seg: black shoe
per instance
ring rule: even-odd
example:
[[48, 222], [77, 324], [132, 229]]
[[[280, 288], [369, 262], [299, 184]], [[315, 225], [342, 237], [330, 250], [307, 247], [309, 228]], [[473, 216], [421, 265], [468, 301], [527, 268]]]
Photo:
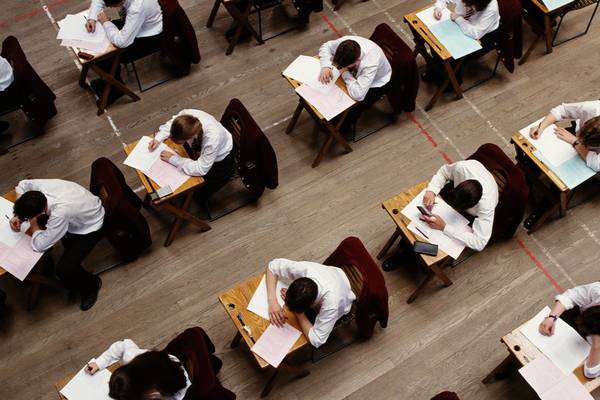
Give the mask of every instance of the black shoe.
[[0, 121], [0, 133], [1, 133], [5, 131], [9, 128], [9, 123], [5, 121]]
[[530, 230], [538, 221], [542, 214], [543, 213], [538, 212], [534, 212], [528, 216], [525, 220], [523, 224], [525, 228], [525, 229]]
[[382, 269], [387, 272], [393, 271], [394, 270], [398, 268], [401, 264], [403, 258], [402, 255], [404, 253], [404, 249], [399, 248], [393, 255], [389, 257], [384, 261], [382, 265]]
[[96, 287], [87, 293], [81, 295], [80, 309], [83, 311], [86, 311], [92, 308], [96, 303], [99, 291], [102, 285], [102, 281], [99, 277], [95, 276], [94, 277], [96, 280]]
[[427, 69], [426, 71], [421, 74], [421, 78], [424, 82], [431, 83], [436, 83], [441, 81], [441, 75], [438, 73], [430, 69]]

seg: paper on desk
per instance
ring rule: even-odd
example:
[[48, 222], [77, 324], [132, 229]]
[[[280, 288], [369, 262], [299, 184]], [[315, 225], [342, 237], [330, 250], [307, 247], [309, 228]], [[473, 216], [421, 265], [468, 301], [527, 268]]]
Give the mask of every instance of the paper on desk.
[[97, 372], [93, 375], [89, 375], [82, 368], [60, 392], [64, 396], [69, 400], [111, 400], [108, 394], [109, 392], [109, 382], [111, 375], [110, 371], [105, 369]]
[[319, 60], [313, 57], [300, 55], [283, 71], [283, 75], [289, 78], [296, 80], [313, 88], [323, 93], [327, 93], [332, 89], [340, 75], [338, 68], [332, 68], [333, 78], [329, 84], [323, 84], [318, 79], [320, 74], [321, 68]]
[[548, 11], [552, 11], [558, 9], [558, 8], [570, 3], [572, 3], [576, 0], [542, 0], [542, 1], [548, 10]]
[[[266, 282], [266, 277], [264, 274], [246, 309], [250, 311], [267, 320], [269, 320], [268, 305], [267, 289]], [[283, 308], [284, 304], [284, 301], [280, 294], [282, 287], [287, 289], [289, 285], [285, 283], [278, 279], [276, 289], [276, 296], [279, 303]]]
[[169, 186], [173, 192], [174, 191], [186, 182], [190, 177], [182, 172], [176, 167], [167, 162], [158, 159], [145, 174], [161, 187]]
[[540, 324], [550, 313], [550, 308], [546, 306], [534, 318], [530, 320], [520, 328], [521, 333], [528, 339], [551, 361], [565, 374], [569, 374], [583, 362], [590, 352], [590, 345], [569, 325], [559, 318], [556, 322], [556, 327], [554, 335], [549, 337], [543, 335], [539, 333], [538, 328]]
[[71, 47], [83, 50], [91, 51], [97, 53], [103, 53], [107, 50], [111, 43], [108, 39], [101, 42], [92, 42], [80, 40], [72, 39], [63, 39], [61, 42], [61, 46], [67, 47]]
[[457, 23], [451, 20], [443, 20], [429, 27], [429, 30], [448, 51], [456, 61], [457, 60], [482, 49], [480, 42], [464, 34]]
[[287, 323], [281, 328], [279, 328], [274, 325], [270, 324], [250, 350], [262, 358], [271, 365], [276, 368], [277, 368], [288, 353], [296, 341], [303, 334], [298, 330]]
[[13, 217], [13, 209], [14, 203], [11, 202], [0, 196], [0, 242], [10, 247], [14, 247], [18, 240], [26, 234], [19, 232], [14, 232], [11, 228], [9, 222], [9, 218]]
[[[461, 242], [448, 236], [442, 231], [431, 228], [425, 223], [419, 220], [413, 220], [406, 226], [410, 231], [419, 236], [424, 237], [423, 233], [427, 236], [426, 241], [437, 245], [439, 249], [454, 259], [458, 258], [466, 246]], [[470, 229], [467, 225], [464, 229]]]
[[[463, 216], [447, 204], [440, 196], [436, 196], [436, 203], [432, 209], [431, 213], [438, 215], [448, 224], [456, 226], [465, 226], [469, 224], [469, 221]], [[422, 214], [420, 212], [417, 208], [417, 206], [423, 206], [423, 198], [427, 189], [423, 189], [404, 209], [400, 211], [411, 221], [419, 220]]]
[[0, 243], [0, 266], [20, 280], [23, 281], [39, 260], [43, 254], [33, 250], [31, 246], [31, 236], [23, 235], [12, 248], [3, 243]]
[[557, 167], [574, 157], [579, 157], [575, 149], [568, 143], [558, 138], [554, 132], [556, 125], [553, 124], [546, 128], [537, 139], [532, 138], [530, 134], [531, 128], [539, 126], [539, 125], [543, 119], [541, 119], [524, 128], [519, 131], [539, 152], [541, 152], [551, 165]]
[[591, 400], [595, 399], [591, 395], [573, 373], [568, 375], [556, 385], [542, 395], [540, 396], [541, 400]]
[[107, 38], [106, 33], [101, 23], [97, 23], [95, 31], [92, 33], [87, 32], [85, 25], [87, 20], [83, 14], [72, 15], [68, 14], [63, 20], [59, 21], [60, 30], [57, 35], [57, 39], [68, 39], [79, 40], [87, 42], [104, 42]]
[[428, 28], [442, 21], [449, 20], [451, 13], [448, 8], [442, 8], [442, 16], [440, 20], [438, 20], [433, 16], [435, 7], [432, 6], [416, 14], [416, 15]]
[[307, 101], [311, 105], [316, 108], [328, 122], [338, 115], [355, 104], [355, 101], [351, 98], [341, 89], [337, 85], [333, 85], [330, 91], [326, 93], [323, 93], [305, 84], [303, 84], [294, 90]]
[[546, 158], [537, 150], [532, 153], [536, 157], [552, 170], [569, 189], [573, 189], [582, 183], [594, 176], [596, 172], [587, 166], [586, 162], [579, 156], [572, 158], [557, 167], [552, 166]]

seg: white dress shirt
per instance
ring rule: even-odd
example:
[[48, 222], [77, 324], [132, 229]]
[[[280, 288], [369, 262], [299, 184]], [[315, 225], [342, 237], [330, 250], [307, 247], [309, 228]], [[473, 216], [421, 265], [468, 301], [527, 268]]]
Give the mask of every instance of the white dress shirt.
[[370, 40], [359, 36], [345, 36], [338, 39], [326, 42], [320, 47], [319, 52], [320, 64], [322, 68], [328, 67], [333, 68], [332, 61], [339, 44], [346, 40], [353, 40], [359, 44], [361, 51], [358, 68], [357, 66], [354, 72], [347, 71], [341, 76], [346, 84], [349, 96], [358, 101], [362, 101], [370, 88], [377, 88], [385, 85], [391, 80], [392, 69], [390, 64], [383, 51], [377, 44]]
[[[560, 302], [567, 310], [571, 309], [576, 306], [579, 306], [581, 313], [591, 307], [600, 305], [600, 282], [595, 282], [588, 284], [579, 286], [569, 289], [555, 297], [555, 300]], [[587, 367], [587, 359], [584, 365], [584, 375], [588, 378], [592, 379], [600, 376], [600, 364], [593, 367]]]
[[6, 90], [14, 81], [14, 76], [12, 67], [8, 60], [0, 56], [0, 91]]
[[[552, 114], [557, 121], [568, 119], [575, 120], [577, 134], [586, 122], [595, 117], [600, 116], [600, 100], [595, 100], [576, 103], [564, 103], [552, 109], [550, 113]], [[600, 149], [590, 148], [586, 158], [586, 162], [587, 166], [595, 171], [600, 171]]]
[[[95, 362], [100, 370], [104, 369], [116, 362], [121, 362], [122, 364], [126, 364], [130, 362], [139, 355], [147, 352], [148, 350], [139, 348], [131, 339], [125, 339], [124, 340], [113, 343], [103, 354], [96, 358], [91, 360], [91, 362]], [[191, 384], [188, 374], [182, 364], [181, 368], [185, 376], [186, 382], [186, 386], [173, 395], [169, 400], [182, 400]], [[181, 364], [180, 360], [176, 357], [169, 354], [169, 356], [172, 360]]]
[[[159, 4], [158, 0], [125, 0], [119, 12], [120, 15], [124, 22], [123, 28], [120, 30], [110, 21], [105, 22], [103, 26], [106, 32], [108, 38], [117, 48], [125, 48], [132, 44], [136, 37], [145, 37], [157, 35], [161, 33], [163, 29], [163, 23], [162, 10]], [[90, 19], [97, 20], [97, 15], [104, 10], [106, 6], [103, 0], [92, 0], [88, 14]]]
[[[203, 176], [207, 174], [214, 163], [221, 161], [231, 152], [233, 145], [233, 140], [232, 136], [223, 125], [212, 116], [204, 111], [192, 109], [184, 109], [160, 127], [155, 139], [161, 142], [169, 137], [171, 126], [176, 117], [183, 115], [190, 115], [198, 119], [202, 125], [202, 139], [201, 150], [199, 158], [195, 160], [174, 155], [169, 159], [170, 163], [179, 169], [184, 173], [191, 176]], [[195, 138], [192, 138], [186, 142], [191, 146]]]
[[45, 230], [38, 230], [32, 234], [32, 249], [38, 252], [43, 252], [49, 249], [67, 233], [83, 235], [97, 231], [102, 228], [105, 213], [100, 199], [83, 187], [76, 183], [58, 179], [37, 179], [33, 180], [22, 180], [15, 189], [18, 197], [29, 191], [40, 191], [46, 196], [49, 219]]
[[451, 164], [442, 166], [430, 181], [427, 190], [431, 191], [437, 195], [447, 182], [452, 181], [455, 187], [467, 180], [473, 179], [478, 181], [482, 186], [482, 196], [479, 203], [465, 212], [475, 217], [472, 227], [473, 232], [470, 233], [456, 227], [446, 224], [444, 231], [447, 235], [460, 241], [473, 250], [480, 251], [485, 247], [491, 237], [493, 226], [495, 209], [498, 203], [499, 194], [497, 184], [493, 176], [479, 161], [473, 160], [464, 160]]
[[318, 312], [314, 325], [309, 331], [308, 340], [313, 346], [317, 348], [326, 342], [337, 320], [351, 311], [351, 306], [356, 297], [351, 288], [349, 280], [343, 270], [339, 268], [306, 261], [297, 262], [286, 259], [273, 259], [268, 266], [269, 270], [279, 279], [288, 283], [303, 277], [309, 278], [317, 284], [318, 292], [313, 308]]
[[497, 0], [492, 0], [484, 10], [478, 11], [472, 10], [475, 12], [467, 19], [464, 17], [467, 13], [468, 9], [465, 5], [462, 0], [436, 0], [435, 8], [444, 9], [450, 4], [456, 4], [455, 13], [460, 16], [455, 21], [459, 26], [464, 34], [474, 39], [479, 40], [488, 33], [492, 32], [498, 28], [500, 23], [500, 15]]

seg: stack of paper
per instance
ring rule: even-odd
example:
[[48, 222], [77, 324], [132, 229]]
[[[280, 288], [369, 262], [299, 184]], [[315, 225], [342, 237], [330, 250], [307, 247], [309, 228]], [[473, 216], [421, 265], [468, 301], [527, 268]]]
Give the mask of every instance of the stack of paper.
[[72, 15], [68, 14], [64, 19], [59, 22], [60, 29], [57, 35], [57, 39], [61, 40], [61, 46], [74, 47], [99, 53], [105, 51], [110, 46], [110, 42], [101, 23], [96, 24], [95, 32], [91, 33], [87, 32], [85, 25], [87, 20], [83, 14]]
[[536, 392], [542, 400], [591, 400], [594, 399], [573, 373], [565, 374], [550, 361], [545, 356], [541, 355], [521, 368], [519, 372]]
[[[247, 310], [250, 311], [267, 320], [269, 320], [268, 305], [267, 289], [266, 284], [266, 278], [264, 274], [256, 290], [247, 306]], [[283, 308], [284, 304], [284, 301], [280, 294], [283, 288], [287, 289], [289, 285], [285, 283], [278, 279], [276, 289], [276, 296], [279, 303]]]
[[31, 238], [24, 233], [12, 231], [9, 224], [9, 219], [13, 214], [13, 203], [1, 197], [0, 198], [0, 214], [3, 221], [0, 224], [0, 266], [20, 280], [23, 281], [41, 257], [42, 253], [34, 252], [31, 246]]
[[428, 27], [431, 32], [448, 51], [454, 59], [459, 59], [468, 55], [482, 48], [481, 44], [476, 40], [464, 34], [458, 25], [450, 19], [450, 12], [446, 8], [442, 12], [442, 17], [439, 21], [433, 16], [434, 6], [417, 13], [417, 17]]
[[87, 374], [82, 368], [77, 374], [60, 392], [65, 397], [69, 400], [112, 400], [109, 396], [109, 382], [111, 375], [110, 371], [106, 370], [99, 371], [92, 375]]
[[340, 75], [339, 70], [333, 67], [332, 72], [333, 76], [331, 81], [327, 84], [324, 84], [319, 81], [319, 77], [321, 69], [319, 60], [313, 57], [300, 55], [281, 73], [287, 77], [298, 81], [309, 86], [314, 89], [318, 90], [319, 92], [326, 93], [333, 89], [336, 85], [335, 83]]
[[[407, 227], [414, 233], [425, 238], [429, 242], [437, 245], [444, 252], [456, 260], [459, 256], [466, 246], [461, 242], [448, 236], [444, 232], [429, 227], [429, 225], [419, 219], [423, 216], [417, 208], [417, 206], [423, 206], [423, 199], [426, 189], [421, 192], [401, 211], [411, 222]], [[431, 212], [439, 216], [448, 224], [458, 228], [463, 229], [467, 232], [471, 231], [468, 220], [443, 201], [441, 197], [437, 196], [435, 204]]]
[[172, 152], [174, 151], [162, 142], [154, 151], [150, 151], [148, 147], [152, 139], [149, 137], [145, 136], [140, 139], [135, 147], [123, 163], [142, 172], [161, 187], [169, 186], [173, 192], [189, 179], [189, 176], [185, 174], [175, 167], [167, 162], [160, 160], [160, 153], [165, 150]]
[[283, 327], [279, 328], [273, 325], [269, 325], [268, 327], [260, 337], [256, 343], [250, 350], [259, 356], [271, 365], [276, 368], [278, 367], [290, 350], [296, 341], [301, 335], [300, 331], [286, 323]]

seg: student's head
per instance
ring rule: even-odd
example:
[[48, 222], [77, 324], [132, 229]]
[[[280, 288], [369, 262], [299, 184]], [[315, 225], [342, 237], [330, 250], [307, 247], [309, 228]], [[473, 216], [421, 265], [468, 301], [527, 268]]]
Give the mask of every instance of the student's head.
[[123, 0], [104, 0], [105, 5], [108, 7], [120, 7], [123, 2]]
[[600, 306], [594, 306], [587, 309], [580, 314], [577, 319], [577, 325], [579, 329], [585, 336], [594, 335], [600, 335]]
[[337, 49], [334, 55], [332, 62], [337, 68], [343, 68], [351, 65], [355, 63], [360, 57], [361, 53], [361, 49], [359, 45], [356, 41], [352, 40], [345, 40], [339, 44]]
[[111, 376], [109, 383], [109, 396], [114, 399], [119, 400], [147, 400], [157, 397], [152, 395], [158, 393], [164, 398], [170, 397], [185, 387], [186, 383], [185, 376], [181, 368], [181, 364], [172, 360], [166, 351], [149, 351], [136, 357], [130, 362], [117, 369]]
[[39, 191], [27, 191], [14, 202], [13, 213], [22, 221], [31, 219], [45, 212], [47, 208], [47, 200], [44, 194]]
[[476, 205], [481, 199], [483, 190], [481, 184], [476, 180], [470, 179], [464, 181], [446, 193], [444, 199], [451, 207], [458, 211], [464, 211]]
[[318, 288], [315, 282], [309, 278], [304, 277], [294, 280], [288, 288], [285, 298], [285, 303], [288, 309], [293, 312], [299, 313], [307, 311], [313, 304], [317, 298]]
[[474, 8], [477, 11], [481, 11], [485, 9], [491, 2], [491, 0], [462, 0], [465, 5], [465, 6]]
[[587, 121], [582, 128], [579, 135], [582, 144], [586, 146], [595, 148], [600, 147], [600, 115], [599, 117], [595, 117]]
[[175, 118], [171, 125], [170, 134], [171, 139], [176, 143], [181, 144], [195, 136], [200, 136], [202, 133], [202, 125], [200, 121], [196, 118], [190, 115], [182, 115]]

